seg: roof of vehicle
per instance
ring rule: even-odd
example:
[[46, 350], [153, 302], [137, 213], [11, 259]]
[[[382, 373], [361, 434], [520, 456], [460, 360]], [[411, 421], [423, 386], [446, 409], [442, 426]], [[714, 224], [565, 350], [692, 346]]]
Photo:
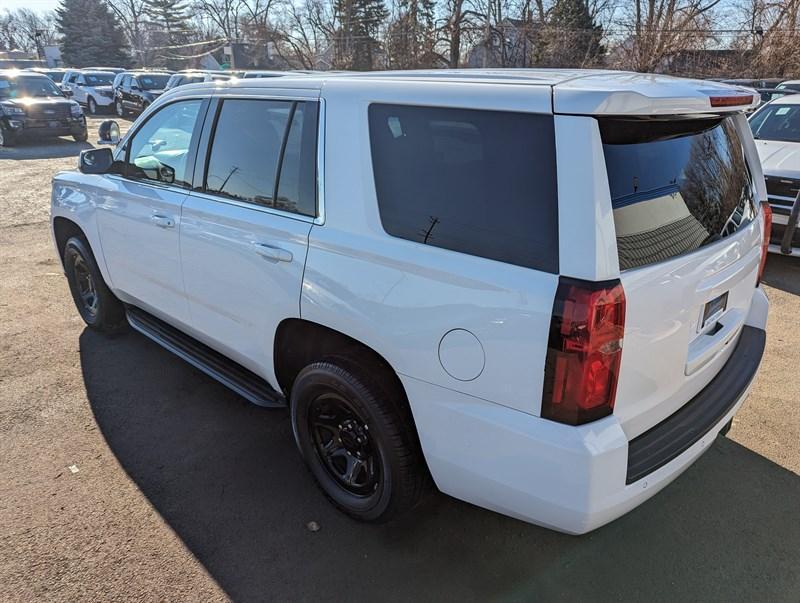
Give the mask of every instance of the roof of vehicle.
[[0, 76], [11, 77], [25, 77], [40, 78], [42, 77], [47, 78], [47, 76], [43, 73], [25, 70], [15, 69], [0, 69]]
[[108, 75], [113, 76], [117, 75], [115, 73], [110, 71], [96, 70], [80, 70], [80, 73], [84, 74], [95, 75]]
[[769, 102], [770, 105], [786, 105], [790, 104], [792, 105], [796, 104], [800, 104], [800, 93], [791, 94], [783, 95]]
[[[553, 88], [553, 107], [557, 113], [624, 115], [662, 114], [666, 115], [715, 111], [740, 111], [758, 106], [761, 97], [751, 88], [700, 80], [683, 79], [669, 76], [605, 70], [507, 69], [458, 69], [406, 71], [288, 73], [282, 78], [245, 78], [222, 83], [191, 84], [184, 93], [208, 87], [248, 88], [252, 89], [277, 87], [321, 90], [327, 82], [347, 83], [354, 86], [361, 84], [371, 86], [376, 80], [401, 83], [426, 82], [437, 84], [452, 82], [479, 85], [510, 85], [549, 86]], [[711, 97], [722, 97], [735, 102], [730, 106], [715, 106], [712, 110]]]
[[800, 84], [800, 80], [783, 80], [785, 81], [781, 81], [779, 85], [786, 85], [790, 84], [792, 85], [796, 85]]

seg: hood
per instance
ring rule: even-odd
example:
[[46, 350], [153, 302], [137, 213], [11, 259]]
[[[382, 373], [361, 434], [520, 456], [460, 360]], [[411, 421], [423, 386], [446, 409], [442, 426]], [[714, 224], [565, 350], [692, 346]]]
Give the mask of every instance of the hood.
[[145, 91], [145, 93], [155, 98], [159, 96], [165, 92], [165, 89], [150, 89]]
[[764, 173], [768, 175], [784, 176], [790, 178], [796, 178], [800, 177], [800, 143], [780, 141], [760, 140], [755, 140], [756, 145]]
[[67, 98], [49, 98], [27, 97], [23, 98], [9, 99], [0, 99], [0, 103], [13, 105], [25, 108], [32, 105], [40, 106], [57, 105], [65, 105], [63, 104], [71, 105], [75, 103]]

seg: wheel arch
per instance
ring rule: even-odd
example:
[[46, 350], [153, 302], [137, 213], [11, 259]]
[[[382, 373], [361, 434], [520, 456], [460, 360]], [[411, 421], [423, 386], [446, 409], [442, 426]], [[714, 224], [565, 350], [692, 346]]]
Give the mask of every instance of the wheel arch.
[[55, 216], [53, 219], [53, 234], [55, 241], [57, 251], [63, 267], [64, 257], [64, 248], [69, 238], [76, 236], [84, 240], [91, 250], [91, 246], [86, 235], [81, 227], [75, 222], [62, 216]]
[[407, 393], [399, 376], [390, 363], [377, 351], [368, 345], [344, 333], [316, 322], [298, 318], [286, 318], [278, 325], [274, 342], [274, 363], [275, 375], [282, 391], [289, 400], [292, 385], [299, 372], [307, 365], [320, 360], [337, 356], [346, 358], [369, 368], [376, 379], [397, 388], [404, 407], [398, 410], [407, 416], [415, 443], [421, 449], [418, 429]]

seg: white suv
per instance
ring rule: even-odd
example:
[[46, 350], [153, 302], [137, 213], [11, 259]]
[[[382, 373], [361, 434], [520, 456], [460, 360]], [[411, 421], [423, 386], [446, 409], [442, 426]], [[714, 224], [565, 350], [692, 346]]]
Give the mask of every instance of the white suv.
[[125, 322], [258, 405], [289, 406], [297, 446], [321, 488], [338, 507], [357, 519], [379, 521], [415, 506], [430, 481], [450, 495], [511, 516], [571, 533], [586, 533], [634, 508], [677, 477], [726, 429], [747, 395], [764, 350], [768, 301], [759, 285], [766, 244], [761, 206], [767, 194], [745, 112], [759, 102], [750, 91], [713, 83], [616, 72], [472, 70], [295, 76], [182, 86], [162, 96], [140, 117], [117, 147], [84, 151], [78, 171], [55, 176], [52, 198], [52, 231], [80, 314], [91, 328], [113, 332]]
[[75, 70], [67, 70], [62, 81], [61, 87], [70, 94], [75, 101], [87, 108], [89, 113], [94, 115], [104, 109], [109, 110], [114, 103], [114, 95], [112, 85], [115, 76], [115, 72], [105, 71]]

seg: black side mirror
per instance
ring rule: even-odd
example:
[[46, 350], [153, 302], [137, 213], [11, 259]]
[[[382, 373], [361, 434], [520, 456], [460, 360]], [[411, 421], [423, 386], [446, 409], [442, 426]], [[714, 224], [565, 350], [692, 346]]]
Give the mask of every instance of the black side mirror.
[[85, 150], [80, 153], [79, 166], [79, 170], [85, 174], [101, 174], [108, 173], [111, 169], [114, 163], [113, 154], [110, 148], [98, 148]]
[[69, 98], [73, 96], [74, 96], [74, 94], [72, 90], [68, 89], [64, 89], [63, 92], [66, 97]]
[[118, 123], [113, 120], [104, 120], [100, 125], [98, 129], [98, 135], [99, 137], [98, 144], [104, 144], [115, 145], [119, 143], [120, 139], [120, 129]]

